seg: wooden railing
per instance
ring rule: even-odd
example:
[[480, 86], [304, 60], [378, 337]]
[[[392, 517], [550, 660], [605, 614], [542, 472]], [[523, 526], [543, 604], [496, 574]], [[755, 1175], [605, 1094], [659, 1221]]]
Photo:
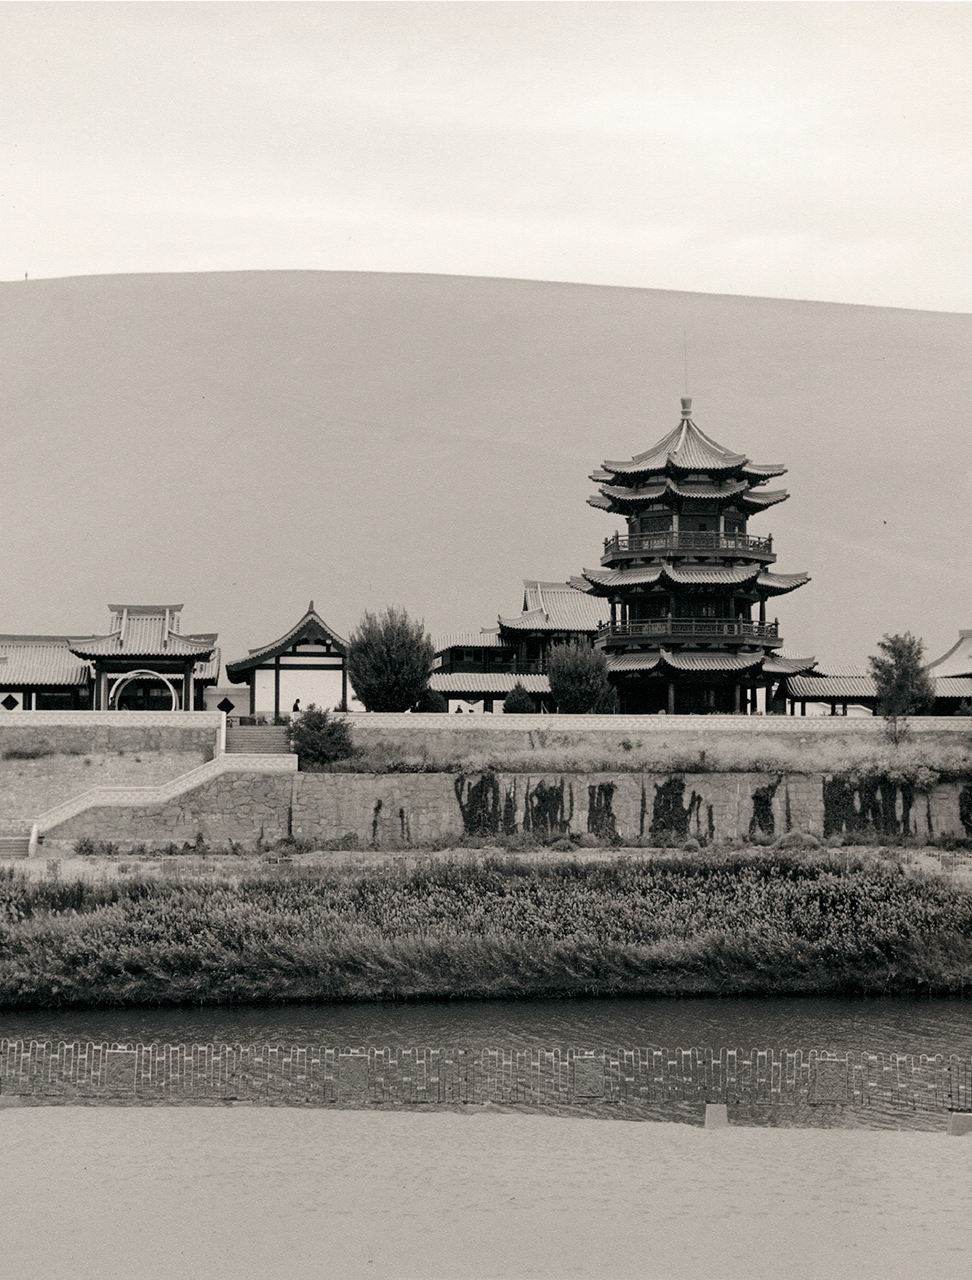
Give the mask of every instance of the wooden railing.
[[625, 536], [618, 534], [604, 540], [604, 555], [651, 553], [701, 553], [734, 552], [772, 555], [772, 536], [762, 538], [744, 534], [709, 532], [669, 532]]
[[756, 623], [743, 620], [661, 618], [623, 624], [609, 623], [602, 626], [597, 634], [599, 639], [658, 637], [689, 638], [739, 638], [777, 641], [779, 637], [778, 622]]

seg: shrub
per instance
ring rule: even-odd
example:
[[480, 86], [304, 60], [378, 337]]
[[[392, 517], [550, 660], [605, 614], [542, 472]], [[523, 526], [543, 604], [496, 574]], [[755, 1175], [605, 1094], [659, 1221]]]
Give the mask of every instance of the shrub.
[[379, 616], [366, 612], [356, 631], [352, 633], [348, 656], [348, 675], [356, 693], [368, 711], [404, 712], [412, 707], [427, 688], [432, 669], [434, 647], [421, 622], [413, 621], [404, 610], [390, 607]]
[[606, 703], [613, 692], [608, 679], [606, 656], [583, 640], [573, 640], [568, 644], [556, 647], [551, 652], [547, 663], [551, 692], [561, 714], [586, 714], [594, 712]]
[[534, 700], [521, 683], [517, 682], [506, 696], [503, 705], [503, 711], [507, 714], [535, 714], [537, 710]]
[[311, 703], [301, 716], [291, 719], [288, 728], [288, 735], [292, 748], [298, 756], [298, 769], [307, 772], [320, 771], [336, 760], [347, 759], [354, 755], [354, 748], [350, 729], [345, 721], [332, 719], [329, 713]]
[[446, 713], [449, 705], [443, 695], [436, 690], [426, 688], [420, 696], [413, 709], [417, 713]]

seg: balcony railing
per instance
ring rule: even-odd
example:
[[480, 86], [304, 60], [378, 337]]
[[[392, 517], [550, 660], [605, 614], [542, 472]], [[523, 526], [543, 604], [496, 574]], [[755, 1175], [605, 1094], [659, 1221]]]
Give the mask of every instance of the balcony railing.
[[780, 638], [778, 621], [762, 623], [739, 620], [661, 618], [622, 624], [605, 624], [599, 630], [598, 639], [639, 639], [644, 638], [715, 639], [732, 638], [748, 640], [765, 640], [776, 641]]
[[617, 554], [700, 553], [738, 552], [772, 555], [772, 536], [762, 538], [744, 534], [688, 531], [680, 532], [671, 531], [658, 533], [625, 536], [618, 534], [604, 540], [604, 557]]

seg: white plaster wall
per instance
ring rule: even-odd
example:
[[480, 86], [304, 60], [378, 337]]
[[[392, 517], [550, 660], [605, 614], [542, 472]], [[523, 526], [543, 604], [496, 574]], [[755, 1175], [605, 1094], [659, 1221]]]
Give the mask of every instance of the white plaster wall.
[[[274, 711], [274, 674], [272, 670], [257, 670], [255, 674], [256, 678], [256, 689], [255, 712], [272, 715]], [[280, 708], [283, 709], [283, 701]]]
[[[323, 710], [331, 710], [341, 706], [342, 690], [341, 669], [325, 670], [301, 670], [282, 668], [280, 674], [280, 706], [281, 714], [289, 713], [295, 699], [300, 698], [302, 710], [312, 703]], [[270, 706], [272, 711], [272, 689]]]

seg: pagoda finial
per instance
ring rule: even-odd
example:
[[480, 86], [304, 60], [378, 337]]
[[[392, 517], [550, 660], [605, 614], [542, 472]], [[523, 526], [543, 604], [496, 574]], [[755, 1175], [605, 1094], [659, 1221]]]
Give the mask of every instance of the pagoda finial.
[[689, 397], [681, 397], [681, 414], [683, 418], [688, 418], [691, 416], [692, 406], [692, 399]]
[[307, 613], [314, 613], [314, 601], [310, 600], [307, 611]]

